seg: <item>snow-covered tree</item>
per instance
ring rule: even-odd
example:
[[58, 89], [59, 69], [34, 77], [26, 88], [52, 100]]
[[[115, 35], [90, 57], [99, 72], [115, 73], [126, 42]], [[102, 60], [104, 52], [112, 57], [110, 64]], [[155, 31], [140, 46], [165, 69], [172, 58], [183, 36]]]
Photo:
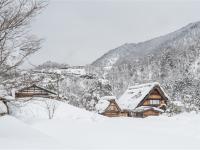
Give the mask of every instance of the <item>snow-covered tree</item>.
[[41, 46], [41, 39], [39, 39], [33, 35], [28, 32], [28, 28], [33, 18], [34, 17], [39, 13], [40, 13], [42, 9], [46, 4], [44, 1], [40, 0], [1, 0], [0, 3], [0, 78], [2, 78], [6, 74], [11, 71], [12, 71], [21, 64], [22, 64], [25, 59], [32, 54], [39, 50]]

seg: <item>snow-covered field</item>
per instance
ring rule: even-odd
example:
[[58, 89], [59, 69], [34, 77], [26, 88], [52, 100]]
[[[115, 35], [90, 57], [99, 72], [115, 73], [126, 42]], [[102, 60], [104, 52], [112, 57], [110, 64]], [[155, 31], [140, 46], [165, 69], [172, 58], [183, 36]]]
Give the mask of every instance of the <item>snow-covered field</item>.
[[[6, 116], [0, 117], [0, 149], [49, 149], [123, 149], [121, 150], [128, 149], [200, 149], [200, 114], [190, 113], [186, 113], [172, 117], [163, 116], [155, 117], [149, 117], [144, 119], [138, 118], [109, 118], [98, 115], [94, 113], [88, 112], [82, 109], [76, 108], [67, 104], [60, 102], [55, 112], [54, 119], [40, 118], [38, 120], [35, 118], [31, 121], [30, 116], [23, 115], [26, 109], [30, 108], [33, 110], [38, 110], [38, 114], [42, 109], [38, 109], [36, 102], [26, 105], [18, 111], [16, 116], [19, 120], [11, 116]], [[37, 103], [41, 108], [41, 102]]]
[[9, 116], [2, 116], [4, 117], [0, 117], [0, 148], [1, 150], [6, 149], [48, 149], [52, 148], [55, 149], [62, 148], [62, 144], [61, 144], [52, 137], [48, 136], [43, 133], [20, 121], [13, 117]]

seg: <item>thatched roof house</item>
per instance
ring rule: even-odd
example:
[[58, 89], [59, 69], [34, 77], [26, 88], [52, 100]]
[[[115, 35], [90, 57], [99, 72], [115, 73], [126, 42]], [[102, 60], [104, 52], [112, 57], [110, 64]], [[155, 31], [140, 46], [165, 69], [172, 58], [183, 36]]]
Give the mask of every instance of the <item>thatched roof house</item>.
[[128, 116], [128, 113], [127, 112], [123, 112], [120, 108], [116, 102], [116, 97], [112, 96], [104, 96], [106, 97], [102, 97], [99, 101], [96, 106], [96, 111], [97, 109], [98, 113], [109, 117], [115, 117], [124, 116]]
[[133, 86], [129, 87], [125, 92], [120, 98], [117, 102], [120, 108], [132, 112], [132, 115], [135, 116], [140, 117], [144, 117], [152, 115], [158, 115], [162, 113], [166, 110], [167, 106], [167, 102], [169, 99], [169, 98], [162, 88], [159, 83], [155, 82], [154, 83], [150, 83]]

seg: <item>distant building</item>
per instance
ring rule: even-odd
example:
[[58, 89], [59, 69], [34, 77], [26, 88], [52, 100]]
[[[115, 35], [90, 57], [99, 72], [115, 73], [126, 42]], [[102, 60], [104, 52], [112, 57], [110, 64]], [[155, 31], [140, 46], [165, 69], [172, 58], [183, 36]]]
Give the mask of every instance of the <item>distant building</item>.
[[167, 101], [170, 99], [161, 87], [159, 83], [155, 82], [154, 83], [150, 83], [133, 86], [129, 87], [125, 92], [120, 98], [117, 102], [119, 106], [121, 109], [129, 111], [130, 116], [139, 117], [156, 116], [164, 112], [167, 108]]
[[112, 96], [104, 96], [106, 97], [102, 97], [99, 101], [96, 106], [96, 110], [97, 110], [99, 114], [101, 114], [105, 116], [112, 117], [118, 117], [123, 116], [127, 117], [128, 116], [128, 112], [126, 112], [122, 111], [116, 102], [116, 98]]
[[27, 87], [21, 89], [16, 91], [15, 93], [15, 97], [17, 98], [30, 97], [45, 97], [49, 98], [57, 96], [57, 94], [53, 92], [38, 86], [37, 87], [34, 83], [34, 85]]

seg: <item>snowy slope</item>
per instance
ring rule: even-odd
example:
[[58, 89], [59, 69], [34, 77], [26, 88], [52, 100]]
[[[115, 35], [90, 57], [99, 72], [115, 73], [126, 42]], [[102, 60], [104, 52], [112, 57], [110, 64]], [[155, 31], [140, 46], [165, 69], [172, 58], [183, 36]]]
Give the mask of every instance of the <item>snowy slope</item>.
[[[19, 114], [15, 117], [27, 122], [27, 125], [9, 116], [0, 117], [0, 149], [8, 148], [17, 149], [23, 148], [28, 149], [39, 149], [50, 148], [56, 150], [60, 148], [67, 149], [119, 149], [123, 150], [130, 149], [186, 149], [200, 149], [200, 119], [200, 114], [190, 113], [185, 113], [172, 117], [163, 116], [149, 117], [144, 119], [140, 118], [130, 118], [126, 117], [116, 118], [112, 118], [104, 117], [94, 113], [89, 112], [85, 110], [71, 106], [60, 101], [55, 113], [55, 117], [53, 119], [41, 118], [45, 112], [42, 108], [44, 99], [42, 100], [35, 100], [30, 102], [22, 108], [16, 111], [12, 115]], [[32, 112], [36, 112], [40, 115], [34, 118], [27, 111]]]
[[[123, 57], [128, 56], [126, 55], [130, 53], [130, 50], [134, 49], [135, 45], [134, 43], [127, 43], [123, 45], [111, 50], [107, 53], [105, 54], [94, 62], [91, 64], [94, 66], [98, 66], [96, 67], [100, 66], [104, 67], [106, 70], [110, 70], [115, 63]], [[136, 51], [135, 53], [137, 53]]]
[[200, 136], [199, 134], [200, 130], [200, 123], [199, 119], [200, 115], [192, 114], [184, 114], [174, 117], [168, 117], [164, 116], [156, 117], [150, 117], [145, 119], [133, 118], [108, 118], [105, 120], [89, 122], [85, 122], [84, 119], [74, 120], [69, 121], [68, 119], [44, 121], [36, 122], [31, 126], [51, 136], [64, 143], [67, 148], [84, 149], [120, 149], [124, 150], [129, 149], [186, 149], [200, 149], [200, 142], [199, 144]]
[[[93, 63], [92, 66], [105, 68], [107, 67], [112, 68], [109, 70], [105, 69], [99, 73], [99, 75], [103, 74], [107, 75], [104, 77], [109, 80], [113, 90], [113, 94], [119, 97], [123, 94], [128, 87], [136, 84], [137, 83], [141, 84], [151, 82], [159, 82], [173, 100], [178, 101], [182, 101], [186, 99], [185, 97], [190, 97], [188, 101], [192, 101], [195, 105], [199, 107], [198, 103], [199, 99], [200, 85], [200, 45], [200, 22], [196, 22], [188, 25], [174, 32], [143, 42], [135, 44], [127, 49], [120, 50], [120, 54], [116, 49], [110, 51], [106, 54]], [[118, 60], [111, 66], [103, 63], [115, 58], [115, 55], [119, 55]]]
[[20, 121], [13, 117], [9, 116], [2, 116], [4, 117], [0, 117], [0, 148], [1, 150], [8, 149], [38, 149], [59, 149], [63, 148], [60, 143], [53, 138], [50, 137], [39, 131]]
[[[61, 101], [54, 100], [52, 99], [35, 97], [30, 100], [29, 99], [18, 99], [18, 101], [14, 102], [10, 102], [9, 105], [11, 115], [12, 115], [19, 119], [30, 123], [39, 120], [48, 120], [49, 118], [49, 114], [52, 118], [57, 119], [64, 119], [79, 120], [81, 117], [82, 121], [83, 119], [87, 121], [94, 120], [92, 119], [104, 118], [104, 117], [99, 115], [92, 112], [87, 111], [84, 109], [78, 108]], [[54, 114], [53, 112], [54, 110]]]
[[[111, 50], [107, 53], [105, 54], [94, 62], [93, 61], [92, 65], [97, 66], [107, 67], [113, 65], [119, 64], [123, 62], [128, 60], [129, 62], [133, 58], [137, 59], [138, 57], [146, 55], [150, 53], [155, 52], [162, 51], [162, 49], [173, 46], [174, 47], [178, 48], [185, 47], [185, 48], [189, 47], [189, 46], [197, 43], [200, 36], [200, 22], [194, 22], [196, 23], [191, 23], [184, 27], [176, 31], [163, 36], [162, 36], [146, 41], [135, 44], [136, 43], [128, 43], [121, 46], [115, 49]], [[114, 60], [116, 61], [111, 61]], [[113, 63], [108, 63], [111, 62]]]

